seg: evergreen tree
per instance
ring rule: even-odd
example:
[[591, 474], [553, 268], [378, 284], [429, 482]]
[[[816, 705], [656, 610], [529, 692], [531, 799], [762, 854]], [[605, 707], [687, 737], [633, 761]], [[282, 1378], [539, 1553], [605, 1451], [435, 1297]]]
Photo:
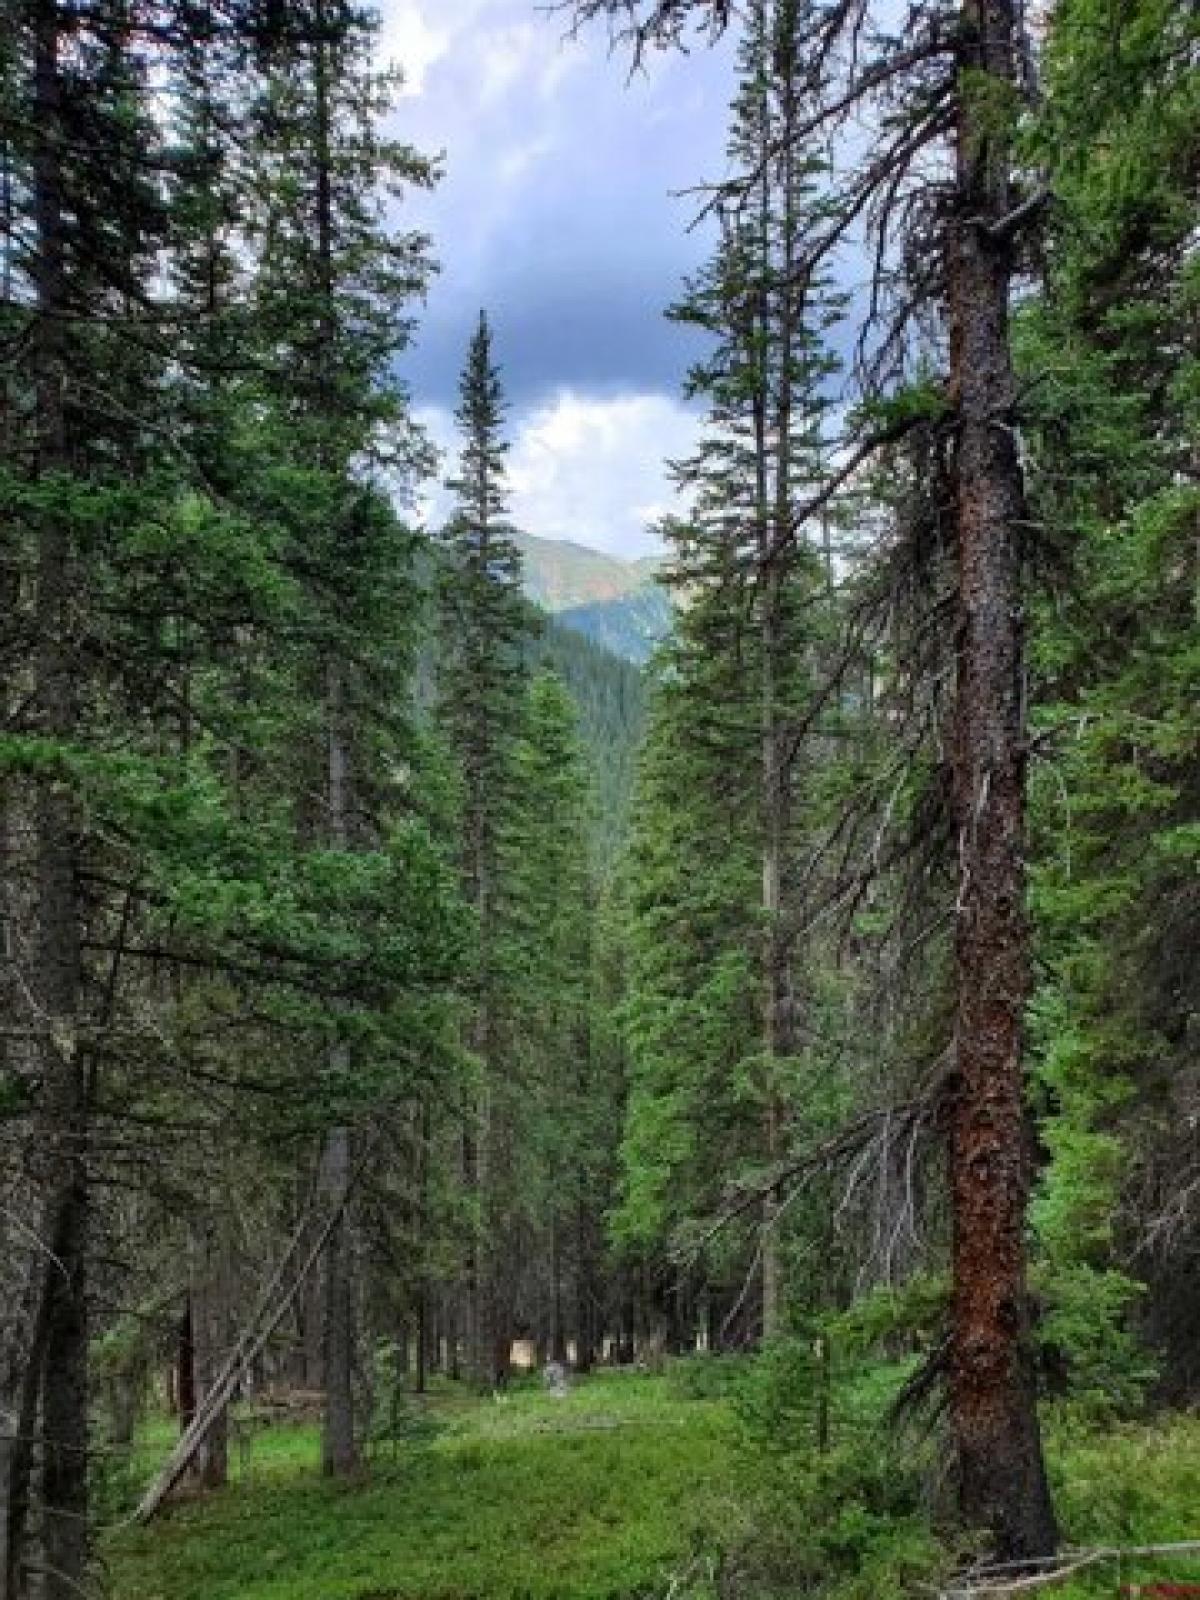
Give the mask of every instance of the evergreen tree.
[[489, 1384], [506, 1371], [508, 1349], [501, 1334], [501, 1293], [512, 1250], [501, 1196], [512, 1189], [512, 1131], [497, 1101], [506, 1079], [505, 1052], [510, 1016], [504, 969], [503, 930], [511, 893], [502, 858], [502, 841], [514, 801], [514, 752], [520, 735], [528, 670], [525, 647], [533, 621], [521, 591], [521, 559], [508, 527], [502, 390], [486, 314], [481, 313], [463, 371], [457, 420], [464, 440], [457, 472], [448, 483], [457, 503], [442, 536], [445, 553], [439, 591], [442, 664], [440, 691], [442, 725], [462, 778], [461, 863], [465, 896], [475, 912], [478, 945], [467, 1041], [479, 1064], [480, 1082], [474, 1102], [465, 1108], [462, 1148], [463, 1178], [478, 1207], [468, 1257], [465, 1307], [468, 1364], [475, 1381]]
[[[376, 439], [390, 425], [389, 468], [415, 458], [391, 361], [408, 327], [403, 308], [422, 275], [423, 241], [380, 233], [380, 176], [426, 181], [424, 164], [373, 134], [380, 89], [343, 62], [342, 99], [301, 126], [301, 58], [353, 41], [360, 62], [368, 39], [358, 18], [298, 17], [287, 39], [275, 31], [265, 88], [257, 12], [213, 4], [153, 18], [134, 8], [15, 7], [6, 39], [4, 98], [12, 111], [3, 316], [11, 344], [3, 487], [15, 540], [9, 569], [32, 604], [13, 613], [10, 641], [37, 636], [55, 709], [53, 730], [25, 693], [6, 704], [3, 753], [7, 815], [41, 814], [39, 855], [20, 853], [7, 887], [13, 1016], [24, 1025], [4, 1064], [23, 1107], [18, 1137], [46, 1152], [41, 1217], [22, 1218], [21, 1285], [6, 1332], [6, 1401], [20, 1421], [5, 1455], [6, 1592], [21, 1593], [31, 1560], [54, 1567], [62, 1593], [77, 1593], [85, 1575], [89, 1314], [127, 1280], [111, 1263], [117, 1239], [146, 1267], [145, 1221], [93, 1183], [124, 1162], [160, 1165], [190, 1202], [164, 1206], [163, 1234], [187, 1239], [193, 1203], [208, 1209], [212, 1237], [228, 1232], [229, 1194], [217, 1196], [201, 1147], [235, 1170], [230, 1109], [212, 1091], [273, 1095], [274, 1135], [289, 1152], [318, 1125], [389, 1110], [443, 1060], [441, 997], [459, 956], [454, 892], [422, 818], [418, 786], [398, 762], [420, 757], [405, 710], [417, 599], [415, 537], [398, 524], [382, 486]], [[307, 696], [336, 635], [356, 707], [353, 838], [297, 840], [297, 748], [315, 745]], [[320, 409], [322, 353], [309, 300], [284, 310], [284, 257], [297, 285], [337, 281], [338, 404]], [[295, 205], [296, 151], [323, 121], [330, 140], [325, 168], [327, 235], [308, 235]], [[250, 162], [230, 135], [231, 108], [268, 107]], [[296, 1039], [348, 1052], [349, 1074], [306, 1071]], [[44, 1002], [25, 1004], [48, 981], [71, 1015], [46, 1032]], [[45, 467], [38, 403], [51, 407], [57, 466]], [[33, 383], [20, 355], [30, 338], [51, 363]], [[155, 97], [162, 83], [182, 86], [169, 121]], [[93, 1330], [112, 1349], [121, 1330], [106, 1317]], [[46, 247], [30, 258], [21, 242], [31, 226]]]
[[[893, 406], [868, 410], [872, 426], [846, 447], [839, 470], [803, 504], [813, 513], [886, 444], [911, 431], [929, 410], [894, 385], [914, 375], [906, 360], [915, 309], [938, 317], [948, 361], [944, 394], [955, 424], [956, 690], [950, 760], [959, 867], [955, 912], [956, 1076], [949, 1136], [953, 1284], [948, 1381], [962, 1511], [967, 1521], [990, 1530], [1001, 1558], [1037, 1557], [1052, 1551], [1057, 1539], [1040, 1439], [1027, 1286], [1025, 1224], [1030, 1175], [1025, 1135], [1025, 1008], [1029, 993], [1030, 941], [1025, 909], [1026, 759], [1022, 654], [1024, 477], [1012, 423], [1016, 400], [1009, 312], [1023, 235], [1042, 209], [1044, 194], [1020, 182], [1016, 133], [1025, 87], [1021, 8], [1007, 0], [912, 0], [900, 29], [882, 7], [815, 7], [801, 19], [797, 47], [819, 104], [799, 125], [810, 133], [835, 130], [856, 110], [877, 118], [879, 137], [869, 158], [838, 184], [827, 222], [806, 245], [803, 264], [810, 272], [839, 248], [866, 212], [875, 219], [875, 288], [860, 347], [869, 354], [875, 398], [890, 390]], [[690, 21], [726, 24], [730, 9], [714, 0], [579, 0], [577, 15], [623, 14], [639, 43], [677, 42]], [[931, 208], [927, 169], [939, 159], [946, 174]], [[753, 174], [730, 187], [738, 195], [753, 185]]]
[[577, 727], [578, 713], [561, 680], [544, 669], [530, 682], [524, 732], [513, 759], [517, 804], [503, 843], [513, 883], [507, 940], [514, 987], [519, 994], [519, 1063], [514, 1081], [519, 1101], [508, 1113], [526, 1157], [517, 1190], [536, 1199], [531, 1209], [549, 1267], [550, 1347], [554, 1360], [566, 1361], [568, 1325], [574, 1324], [577, 1352], [587, 1345], [587, 1319], [579, 1313], [580, 1294], [567, 1316], [567, 1262], [574, 1254], [576, 1279], [584, 1278], [584, 1252], [578, 1251], [581, 1195], [586, 1189], [591, 1154], [586, 1136], [594, 1086], [591, 1079], [590, 1014], [592, 886], [588, 853], [582, 846], [590, 828], [591, 792]]
[[1044, 542], [1033, 641], [1039, 736], [1047, 757], [1036, 770], [1034, 899], [1040, 975], [1034, 1004], [1043, 1138], [1050, 1159], [1035, 1201], [1041, 1287], [1048, 1307], [1041, 1335], [1072, 1392], [1097, 1407], [1129, 1407], [1142, 1393], [1151, 1362], [1135, 1340], [1140, 1276], [1152, 1279], [1145, 1321], [1174, 1387], [1196, 1368], [1184, 1327], [1191, 1295], [1173, 1264], [1196, 1228], [1195, 1215], [1170, 1197], [1189, 1193], [1190, 1156], [1173, 1132], [1192, 1112], [1181, 1046], [1194, 998], [1177, 960], [1194, 913], [1196, 747], [1193, 691], [1197, 619], [1194, 563], [1196, 364], [1189, 333], [1196, 179], [1195, 23], [1172, 8], [1142, 4], [1121, 15], [1073, 0], [1058, 7], [1046, 51], [1045, 96], [1036, 136], [1055, 194], [1042, 291], [1021, 317], [1019, 353], [1033, 387], [1030, 424], [1032, 503]]
[[[794, 138], [806, 101], [797, 43], [802, 14], [792, 0], [752, 7], [738, 58], [742, 82], [732, 115], [729, 157], [732, 168], [755, 173], [751, 185], [724, 217], [716, 258], [671, 315], [703, 329], [713, 341], [712, 354], [690, 375], [689, 392], [710, 405], [699, 453], [675, 469], [680, 493], [693, 503], [689, 516], [664, 527], [675, 552], [668, 576], [682, 594], [676, 644], [664, 657], [670, 680], [661, 693], [651, 743], [658, 746], [653, 781], [671, 783], [670, 805], [696, 814], [693, 850], [714, 852], [701, 877], [690, 854], [677, 860], [677, 891], [690, 923], [701, 916], [696, 896], [730, 892], [719, 959], [729, 979], [750, 945], [758, 948], [758, 1028], [724, 1065], [748, 1113], [757, 1106], [757, 1161], [765, 1171], [781, 1162], [785, 1144], [786, 1080], [798, 1048], [793, 939], [796, 907], [785, 904], [784, 881], [789, 853], [794, 853], [803, 768], [821, 717], [812, 713], [821, 663], [818, 647], [829, 626], [827, 585], [810, 527], [794, 525], [794, 508], [822, 479], [831, 362], [822, 338], [838, 307], [820, 276], [799, 271], [803, 242], [823, 217], [823, 158]], [[781, 1252], [773, 1219], [779, 1196], [767, 1187], [761, 1240], [761, 1321], [767, 1338], [780, 1331]], [[730, 990], [728, 1028], [752, 1000]], [[708, 1074], [714, 1065], [695, 1050], [690, 1067]], [[703, 1118], [713, 1101], [711, 1085], [692, 1113]], [[662, 905], [665, 886], [654, 873], [658, 891], [646, 910]], [[741, 839], [738, 858], [729, 856], [730, 836]], [[690, 941], [679, 940], [672, 949], [679, 960]], [[657, 825], [644, 809], [642, 825]]]
[[[354, 855], [378, 847], [390, 819], [382, 808], [379, 729], [391, 722], [407, 690], [403, 674], [416, 600], [413, 540], [387, 505], [381, 474], [412, 459], [411, 434], [393, 364], [409, 333], [408, 305], [429, 271], [422, 237], [389, 231], [382, 210], [387, 194], [430, 179], [429, 167], [410, 150], [380, 135], [391, 84], [374, 71], [370, 54], [374, 27], [354, 8], [325, 0], [289, 15], [288, 32], [274, 47], [263, 124], [268, 180], [259, 301], [277, 382], [272, 394], [287, 477], [277, 475], [266, 489], [279, 499], [292, 544], [288, 557], [304, 589], [297, 685], [313, 692], [322, 706], [319, 725], [310, 729], [319, 802], [304, 823], [350, 874]], [[326, 1136], [322, 1177], [330, 1206], [339, 1214], [325, 1252], [325, 1471], [344, 1476], [358, 1461], [353, 1388], [356, 1320], [348, 1198], [353, 1156], [348, 1121], [334, 1115]], [[332, 1107], [352, 1093], [354, 1012], [345, 1008], [328, 1044], [328, 1081]]]

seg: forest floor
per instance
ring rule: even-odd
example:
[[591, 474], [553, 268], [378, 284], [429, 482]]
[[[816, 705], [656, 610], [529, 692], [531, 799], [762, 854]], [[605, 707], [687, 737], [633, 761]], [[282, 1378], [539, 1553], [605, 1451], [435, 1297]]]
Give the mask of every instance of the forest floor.
[[[753, 1453], [750, 1468], [729, 1398], [666, 1375], [604, 1372], [557, 1399], [531, 1383], [498, 1400], [472, 1398], [445, 1385], [422, 1402], [408, 1401], [393, 1437], [378, 1444], [361, 1482], [334, 1486], [318, 1476], [319, 1434], [313, 1425], [276, 1425], [233, 1452], [231, 1485], [225, 1491], [176, 1505], [150, 1528], [113, 1532], [103, 1543], [105, 1592], [113, 1600], [646, 1600], [711, 1595], [700, 1552], [730, 1540], [751, 1552], [744, 1593], [762, 1598], [818, 1594], [844, 1600], [883, 1600], [935, 1590], [949, 1553], [931, 1530], [924, 1492], [905, 1498], [903, 1458], [892, 1456], [884, 1433], [860, 1434], [826, 1457]], [[1200, 1418], [1175, 1416], [1117, 1428], [1051, 1419], [1048, 1441], [1052, 1477], [1067, 1539], [1078, 1546], [1154, 1544], [1200, 1536]], [[1132, 1579], [1200, 1580], [1200, 1558], [1181, 1563], [1105, 1568], [1051, 1592], [1065, 1600], [1118, 1595]], [[115, 1504], [146, 1480], [171, 1443], [170, 1425], [160, 1421], [142, 1438], [125, 1482], [109, 1485]]]
[[[517, 1386], [501, 1400], [470, 1399], [442, 1391], [407, 1410], [395, 1441], [381, 1441], [361, 1484], [331, 1485], [318, 1477], [319, 1435], [314, 1426], [276, 1426], [258, 1436], [249, 1451], [233, 1451], [231, 1487], [203, 1500], [178, 1505], [148, 1529], [118, 1533], [104, 1548], [109, 1594], [116, 1600], [605, 1600], [651, 1592], [656, 1579], [685, 1553], [691, 1507], [719, 1478], [731, 1452], [732, 1418], [719, 1400], [683, 1400], [664, 1379], [604, 1372], [557, 1398], [534, 1386]], [[137, 1453], [164, 1455], [170, 1436], [158, 1426]]]

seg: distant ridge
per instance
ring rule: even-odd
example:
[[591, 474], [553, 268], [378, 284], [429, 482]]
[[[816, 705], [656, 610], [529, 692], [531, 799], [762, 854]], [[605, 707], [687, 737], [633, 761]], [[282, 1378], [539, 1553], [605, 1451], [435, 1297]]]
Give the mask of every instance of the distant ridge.
[[552, 540], [521, 533], [516, 539], [524, 561], [526, 591], [532, 601], [554, 615], [561, 625], [587, 637], [622, 658], [642, 666], [648, 659], [654, 648], [671, 630], [672, 606], [666, 592], [653, 580], [661, 562], [655, 556], [628, 560], [600, 552], [570, 540]]
[[557, 614], [556, 621], [561, 625], [583, 634], [612, 653], [640, 666], [648, 662], [655, 648], [670, 634], [672, 622], [672, 605], [664, 589], [658, 583], [650, 582], [617, 599], [569, 608]]

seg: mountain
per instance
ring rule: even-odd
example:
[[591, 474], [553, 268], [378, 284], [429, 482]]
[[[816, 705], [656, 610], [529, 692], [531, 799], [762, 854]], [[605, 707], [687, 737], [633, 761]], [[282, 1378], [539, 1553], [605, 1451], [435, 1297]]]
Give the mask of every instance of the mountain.
[[521, 533], [516, 538], [524, 561], [525, 589], [533, 602], [553, 615], [561, 625], [592, 640], [626, 660], [642, 666], [658, 642], [670, 631], [672, 607], [667, 595], [654, 581], [659, 564], [658, 557], [645, 557], [629, 560], [603, 553], [567, 540], [549, 540]]
[[552, 540], [518, 532], [516, 540], [524, 561], [526, 588], [530, 598], [545, 610], [556, 613], [575, 607], [619, 599], [648, 580], [645, 560], [629, 561], [597, 551], [567, 540]]
[[642, 733], [645, 713], [645, 689], [642, 674], [631, 662], [595, 643], [581, 632], [562, 625], [562, 619], [546, 615], [539, 635], [530, 648], [534, 664], [549, 666], [562, 678], [578, 707], [580, 735], [592, 767], [596, 789], [597, 813], [594, 820], [597, 857], [603, 862], [609, 861], [623, 838], [633, 784], [636, 756]]
[[623, 596], [611, 600], [571, 607], [559, 613], [556, 619], [560, 625], [582, 634], [612, 653], [640, 666], [648, 661], [654, 649], [670, 632], [672, 621], [672, 604], [664, 589], [655, 582], [649, 582]]

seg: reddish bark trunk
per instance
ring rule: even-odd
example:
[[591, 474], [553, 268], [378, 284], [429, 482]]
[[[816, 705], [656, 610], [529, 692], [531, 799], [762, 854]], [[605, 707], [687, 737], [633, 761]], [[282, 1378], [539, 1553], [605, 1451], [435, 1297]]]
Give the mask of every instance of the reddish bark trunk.
[[949, 264], [952, 379], [958, 408], [957, 503], [959, 555], [958, 658], [954, 790], [960, 857], [957, 926], [957, 1085], [951, 1136], [954, 1283], [950, 1385], [962, 1511], [970, 1523], [988, 1528], [1003, 1560], [1051, 1553], [1058, 1537], [1044, 1471], [1031, 1358], [1024, 1232], [1029, 1178], [1023, 1095], [1023, 1019], [1029, 984], [1028, 932], [1024, 908], [1025, 775], [1023, 738], [1020, 531], [1024, 514], [1023, 479], [1014, 436], [1014, 387], [1008, 326], [1012, 245], [990, 227], [1011, 209], [1007, 152], [985, 121], [997, 113], [978, 91], [985, 71], [1003, 87], [1015, 84], [1014, 7], [1010, 0], [966, 0], [962, 16], [968, 39], [957, 155], [958, 200]]

